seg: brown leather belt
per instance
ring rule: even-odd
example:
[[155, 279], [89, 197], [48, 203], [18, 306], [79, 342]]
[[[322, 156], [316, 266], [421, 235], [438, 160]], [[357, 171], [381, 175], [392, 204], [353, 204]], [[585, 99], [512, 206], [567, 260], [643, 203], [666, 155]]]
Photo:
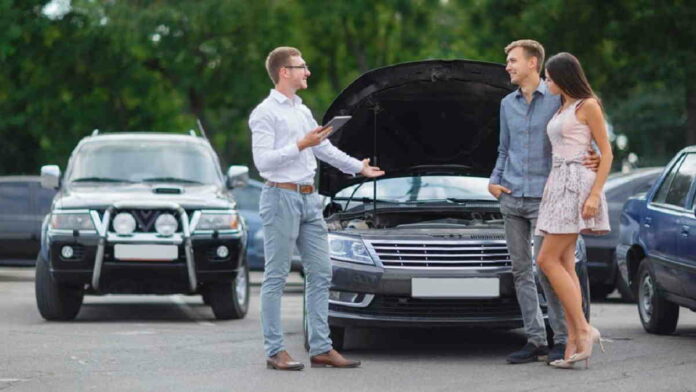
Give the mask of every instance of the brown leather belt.
[[296, 191], [302, 194], [307, 194], [315, 192], [315, 187], [312, 185], [307, 185], [291, 183], [282, 183], [267, 181], [266, 185], [273, 187], [295, 191]]

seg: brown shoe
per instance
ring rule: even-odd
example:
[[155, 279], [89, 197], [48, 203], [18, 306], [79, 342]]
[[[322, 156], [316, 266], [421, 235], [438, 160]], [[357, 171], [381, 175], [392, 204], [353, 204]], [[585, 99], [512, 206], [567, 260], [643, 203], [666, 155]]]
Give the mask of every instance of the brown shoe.
[[284, 350], [279, 352], [275, 355], [267, 358], [266, 364], [268, 369], [283, 370], [291, 370], [298, 371], [304, 369], [304, 364], [294, 360], [287, 351]]
[[333, 349], [328, 352], [310, 357], [311, 367], [315, 368], [320, 367], [350, 368], [356, 368], [360, 366], [361, 362], [359, 361], [349, 360], [345, 358], [339, 353]]

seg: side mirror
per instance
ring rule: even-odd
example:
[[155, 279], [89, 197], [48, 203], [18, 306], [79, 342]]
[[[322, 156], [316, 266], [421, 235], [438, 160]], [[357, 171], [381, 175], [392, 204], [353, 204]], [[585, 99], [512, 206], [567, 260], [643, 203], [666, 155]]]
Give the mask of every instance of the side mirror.
[[56, 165], [46, 165], [41, 167], [41, 177], [40, 179], [42, 187], [48, 189], [58, 189], [60, 185], [60, 174], [61, 176], [60, 168]]
[[235, 188], [239, 188], [243, 187], [247, 185], [249, 180], [249, 170], [247, 166], [239, 165], [230, 166], [227, 172], [226, 186], [231, 189]]

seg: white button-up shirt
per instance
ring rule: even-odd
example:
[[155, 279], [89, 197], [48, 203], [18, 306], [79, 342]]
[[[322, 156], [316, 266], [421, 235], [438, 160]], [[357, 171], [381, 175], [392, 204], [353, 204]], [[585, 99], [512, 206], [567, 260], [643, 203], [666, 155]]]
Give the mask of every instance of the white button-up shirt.
[[249, 121], [249, 125], [252, 133], [252, 150], [254, 162], [261, 176], [268, 181], [279, 182], [288, 182], [302, 184], [312, 184], [317, 166], [316, 157], [347, 174], [357, 174], [364, 168], [362, 162], [346, 154], [334, 146], [327, 140], [322, 141], [319, 145], [299, 150], [297, 143], [310, 131], [318, 126], [310, 111], [302, 102], [301, 98], [295, 95], [292, 100], [275, 89], [271, 89], [270, 95], [252, 111]]

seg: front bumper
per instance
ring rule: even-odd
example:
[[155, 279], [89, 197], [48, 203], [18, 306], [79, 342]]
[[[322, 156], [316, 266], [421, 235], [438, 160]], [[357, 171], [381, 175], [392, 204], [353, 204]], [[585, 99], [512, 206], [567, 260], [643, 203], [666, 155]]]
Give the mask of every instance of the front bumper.
[[[116, 203], [100, 218], [96, 211], [91, 212], [97, 231], [82, 231], [48, 230], [47, 244], [52, 276], [59, 281], [67, 284], [86, 287], [94, 293], [122, 293], [145, 294], [197, 293], [201, 283], [229, 281], [235, 278], [245, 253], [246, 245], [246, 232], [242, 226], [236, 230], [205, 232], [195, 232], [198, 210], [190, 221], [184, 209], [175, 204]], [[138, 233], [128, 236], [120, 236], [108, 231], [112, 209], [125, 208], [167, 208], [179, 212], [182, 231], [169, 237], [160, 237], [152, 233]], [[163, 261], [125, 261], [116, 258], [114, 249], [117, 244], [140, 245], [165, 245], [176, 246], [177, 254], [176, 259]], [[67, 245], [74, 249], [74, 257], [64, 258], [60, 251]], [[223, 244], [229, 251], [227, 257], [219, 258], [214, 251]]]
[[[333, 326], [349, 327], [422, 327], [445, 326], [480, 326], [514, 328], [522, 327], [522, 318], [515, 292], [511, 268], [503, 268], [480, 270], [405, 270], [358, 265], [333, 260], [333, 269], [332, 292], [360, 293], [354, 304], [330, 300], [329, 309], [329, 324]], [[412, 278], [497, 278], [499, 282], [499, 298], [468, 298], [446, 299], [412, 298]], [[545, 318], [546, 310], [545, 297], [539, 291], [539, 298]]]

